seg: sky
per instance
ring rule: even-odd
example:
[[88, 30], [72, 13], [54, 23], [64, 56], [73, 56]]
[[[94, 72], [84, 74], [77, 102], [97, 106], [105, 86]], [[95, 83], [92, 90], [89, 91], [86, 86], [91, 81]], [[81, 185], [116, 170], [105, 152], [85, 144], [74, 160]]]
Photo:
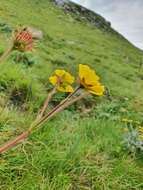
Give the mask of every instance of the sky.
[[100, 14], [102, 16], [107, 20], [111, 22], [113, 28], [123, 35], [136, 46], [142, 49], [143, 49], [143, 0], [72, 0], [72, 1], [80, 4], [90, 9], [95, 11], [95, 12]]

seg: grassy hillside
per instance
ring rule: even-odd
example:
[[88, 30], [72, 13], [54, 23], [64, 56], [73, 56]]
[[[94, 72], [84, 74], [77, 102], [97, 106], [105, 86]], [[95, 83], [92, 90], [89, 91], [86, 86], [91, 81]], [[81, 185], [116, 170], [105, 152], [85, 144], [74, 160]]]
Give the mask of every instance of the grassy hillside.
[[[136, 48], [121, 36], [110, 32], [104, 32], [87, 22], [78, 20], [74, 15], [66, 14], [60, 9], [54, 6], [54, 4], [47, 0], [7, 0], [9, 1], [1, 0], [0, 7], [0, 53], [9, 45], [10, 30], [15, 28], [20, 25], [33, 26], [43, 31], [44, 35], [44, 39], [35, 43], [35, 48], [32, 54], [28, 55], [34, 63], [32, 66], [28, 66], [21, 62], [19, 63], [14, 59], [15, 55], [14, 52], [5, 63], [0, 65], [0, 145], [28, 128], [47, 95], [47, 92], [50, 88], [48, 78], [56, 68], [63, 68], [76, 74], [78, 71], [78, 63], [87, 64], [96, 70], [97, 73], [101, 76], [102, 82], [108, 89], [108, 94], [101, 98], [97, 98], [87, 99], [66, 110], [44, 125], [42, 129], [35, 133], [22, 144], [3, 155], [0, 156], [0, 190], [116, 190], [143, 190], [143, 159], [141, 153], [135, 153], [125, 147], [124, 140], [124, 130], [125, 124], [120, 121], [125, 118], [143, 123], [143, 68], [140, 63], [143, 55], [142, 51]], [[56, 96], [53, 103], [57, 103], [62, 96]]]

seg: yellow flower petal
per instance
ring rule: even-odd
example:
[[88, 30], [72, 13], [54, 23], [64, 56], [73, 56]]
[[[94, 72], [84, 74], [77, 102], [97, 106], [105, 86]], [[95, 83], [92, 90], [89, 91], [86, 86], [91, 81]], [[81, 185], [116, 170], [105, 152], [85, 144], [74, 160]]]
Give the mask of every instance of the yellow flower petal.
[[61, 91], [62, 92], [72, 92], [74, 91], [71, 85], [74, 81], [74, 77], [69, 73], [64, 70], [56, 70], [55, 73], [55, 75], [50, 77], [49, 79], [50, 81], [53, 85], [57, 85], [57, 90]]
[[91, 91], [91, 93], [96, 95], [101, 96], [103, 95], [105, 90], [104, 86], [100, 85], [98, 85], [96, 86], [91, 87], [87, 90], [89, 90], [90, 93]]
[[58, 91], [63, 92], [69, 92], [70, 93], [74, 91], [75, 90], [71, 87], [73, 86], [68, 85], [64, 87], [60, 86], [56, 89], [58, 89]]
[[50, 84], [56, 85], [58, 81], [57, 77], [55, 76], [51, 76], [49, 79], [49, 81], [52, 83]]
[[90, 67], [89, 66], [80, 64], [79, 67], [79, 76], [81, 80], [85, 79], [84, 80], [87, 85], [93, 83], [91, 84], [95, 84], [99, 79], [99, 78], [96, 74], [94, 70], [90, 69]]
[[79, 74], [80, 82], [81, 86], [82, 86], [91, 93], [92, 93], [99, 96], [103, 95], [103, 94], [105, 90], [104, 86], [103, 86], [99, 83], [99, 79], [100, 79], [96, 74], [94, 70], [90, 69], [90, 67], [89, 66], [80, 64], [79, 67]]
[[56, 70], [55, 73], [57, 76], [62, 77], [65, 73], [65, 71], [63, 70]]
[[61, 86], [59, 86], [58, 85], [57, 90], [61, 92], [65, 92], [65, 88]]
[[69, 93], [74, 92], [74, 90], [72, 86], [68, 85], [69, 86], [66, 86], [65, 92], [71, 92]]
[[88, 74], [87, 78], [85, 78], [85, 81], [87, 85], [90, 84], [94, 85], [99, 81], [99, 77], [95, 74], [95, 72], [90, 71]]
[[89, 69], [90, 68], [86, 65], [79, 64], [79, 76], [81, 80], [86, 77], [87, 77]]
[[66, 72], [64, 76], [64, 77], [65, 82], [69, 82], [67, 83], [72, 84], [74, 81], [75, 80], [74, 77], [67, 72]]

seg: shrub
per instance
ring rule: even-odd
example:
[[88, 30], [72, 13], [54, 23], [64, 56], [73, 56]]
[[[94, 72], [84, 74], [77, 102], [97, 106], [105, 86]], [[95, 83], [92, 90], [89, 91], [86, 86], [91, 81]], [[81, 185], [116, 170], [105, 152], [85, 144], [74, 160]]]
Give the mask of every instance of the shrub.
[[12, 31], [11, 25], [10, 27], [7, 23], [1, 22], [0, 23], [0, 31], [2, 32], [11, 33]]
[[15, 63], [18, 63], [23, 64], [27, 66], [31, 66], [37, 63], [37, 60], [36, 59], [31, 53], [25, 52], [14, 51], [11, 56], [11, 60]]
[[124, 133], [125, 131], [124, 140], [125, 145], [131, 152], [135, 153], [139, 151], [143, 152], [143, 129], [142, 122], [131, 120], [125, 118], [125, 119], [121, 120], [124, 122]]

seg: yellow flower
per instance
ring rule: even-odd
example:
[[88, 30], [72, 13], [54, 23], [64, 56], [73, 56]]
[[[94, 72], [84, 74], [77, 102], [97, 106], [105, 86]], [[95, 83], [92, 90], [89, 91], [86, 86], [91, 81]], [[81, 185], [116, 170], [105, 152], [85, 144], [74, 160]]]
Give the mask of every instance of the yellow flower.
[[61, 91], [62, 92], [73, 92], [74, 90], [72, 86], [71, 85], [74, 81], [74, 77], [69, 73], [64, 70], [56, 70], [53, 76], [50, 77], [49, 80], [51, 83], [52, 84], [55, 86], [57, 86], [57, 90]]
[[132, 123], [133, 121], [134, 120], [130, 120], [126, 118], [124, 118], [123, 117], [122, 122], [128, 123]]
[[122, 122], [128, 122], [128, 119], [124, 118], [123, 117]]
[[143, 141], [143, 135], [139, 135], [139, 140], [142, 141]]
[[96, 94], [94, 95], [102, 96], [105, 90], [104, 86], [100, 84], [99, 80], [100, 78], [96, 75], [95, 71], [90, 68], [89, 66], [80, 64], [79, 67], [79, 77], [81, 86], [83, 87], [91, 93]]
[[139, 129], [138, 129], [140, 133], [143, 133], [143, 127], [141, 126], [139, 126]]
[[128, 132], [128, 128], [123, 128], [123, 130], [125, 133]]

